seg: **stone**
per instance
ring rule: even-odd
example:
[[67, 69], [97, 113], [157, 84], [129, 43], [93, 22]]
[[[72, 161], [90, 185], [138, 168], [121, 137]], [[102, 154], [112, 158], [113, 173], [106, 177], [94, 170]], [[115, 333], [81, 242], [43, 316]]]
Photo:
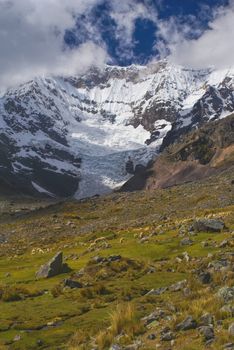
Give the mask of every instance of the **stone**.
[[72, 289], [81, 288], [82, 288], [82, 284], [80, 282], [72, 280], [73, 279], [65, 279], [63, 283], [64, 283], [64, 287], [68, 287]]
[[215, 335], [214, 336], [214, 331], [213, 326], [203, 326], [199, 328], [200, 333], [203, 335], [205, 341], [209, 341], [213, 339], [214, 339]]
[[167, 291], [169, 289], [166, 287], [160, 287], [162, 288], [154, 289], [153, 289], [146, 293], [145, 295], [149, 296], [150, 295], [160, 295]]
[[190, 288], [187, 287], [183, 289], [183, 293], [185, 297], [187, 297], [191, 296], [192, 292]]
[[143, 244], [144, 243], [148, 243], [149, 241], [149, 237], [144, 237], [140, 239], [139, 242], [139, 243]]
[[192, 329], [196, 329], [197, 327], [197, 323], [195, 319], [191, 316], [188, 316], [185, 320], [180, 323], [176, 325], [176, 330], [179, 331], [184, 331]]
[[183, 259], [187, 262], [188, 262], [192, 259], [191, 258], [187, 252], [185, 252], [181, 255], [183, 255]]
[[112, 255], [107, 258], [108, 262], [120, 261], [122, 259], [121, 255]]
[[147, 271], [147, 274], [152, 274], [156, 272], [156, 268], [152, 266], [150, 266]]
[[61, 252], [59, 252], [47, 263], [44, 265], [42, 265], [36, 274], [36, 278], [48, 278], [53, 277], [60, 274], [65, 273], [70, 271], [69, 266], [68, 268], [67, 264], [63, 264], [63, 253]]
[[194, 231], [199, 232], [203, 232], [201, 231], [208, 232], [220, 232], [225, 228], [225, 224], [223, 221], [215, 219], [198, 219], [200, 220], [196, 220], [193, 224], [193, 227]]
[[210, 272], [203, 272], [199, 273], [198, 277], [200, 282], [203, 284], [207, 284], [211, 283], [212, 279], [212, 276]]
[[207, 313], [203, 315], [202, 315], [200, 319], [200, 324], [203, 326], [209, 326], [214, 324], [214, 319], [213, 315], [212, 315], [208, 313]]
[[223, 287], [220, 289], [219, 290], [217, 294], [218, 296], [219, 297], [224, 300], [225, 304], [226, 303], [230, 302], [234, 300], [234, 287]]
[[181, 281], [180, 281], [170, 286], [170, 291], [175, 292], [180, 291], [186, 287], [187, 281], [188, 280], [183, 280]]
[[97, 264], [102, 263], [106, 261], [106, 258], [100, 257], [101, 256], [96, 256], [94, 257], [93, 257], [91, 261], [92, 261], [92, 262]]
[[170, 341], [174, 339], [175, 337], [173, 332], [169, 331], [169, 332], [162, 334], [160, 338], [161, 340], [162, 341]]
[[230, 305], [232, 304], [226, 304], [228, 305], [224, 305], [220, 310], [221, 313], [224, 313], [230, 315], [230, 317], [234, 317], [234, 306]]
[[147, 338], [150, 340], [155, 340], [156, 338], [156, 334], [149, 334]]
[[175, 260], [177, 263], [182, 263], [183, 260], [179, 257], [176, 257]]
[[224, 269], [224, 268], [228, 268], [229, 267], [229, 263], [227, 259], [221, 259], [217, 261], [213, 261], [208, 264], [208, 268], [213, 270], [214, 271], [220, 271]]
[[186, 246], [194, 244], [193, 243], [193, 241], [189, 238], [185, 238], [181, 240], [180, 245], [182, 246]]
[[21, 340], [21, 336], [20, 335], [16, 335], [13, 340], [15, 342], [20, 341]]
[[40, 339], [37, 340], [37, 345], [40, 346], [44, 345], [43, 344], [43, 341]]
[[224, 240], [219, 244], [219, 248], [225, 248], [229, 246], [230, 246], [230, 242], [228, 240]]
[[142, 317], [142, 321], [144, 321], [144, 325], [147, 326], [152, 323], [152, 322], [161, 320], [161, 319], [165, 318], [165, 314], [166, 315], [164, 310], [158, 309], [156, 310], [149, 315], [143, 318]]
[[115, 344], [113, 344], [110, 348], [109, 350], [121, 350], [122, 349], [119, 345]]
[[228, 331], [231, 336], [234, 336], [234, 323], [233, 323], [229, 326]]

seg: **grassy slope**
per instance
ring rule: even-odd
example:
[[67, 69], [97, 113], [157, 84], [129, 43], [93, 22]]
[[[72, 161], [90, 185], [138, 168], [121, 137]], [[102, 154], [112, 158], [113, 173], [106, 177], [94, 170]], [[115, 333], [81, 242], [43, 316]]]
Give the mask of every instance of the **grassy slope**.
[[[234, 230], [232, 169], [218, 176], [196, 183], [192, 183], [164, 190], [126, 194], [116, 194], [98, 199], [92, 199], [81, 202], [70, 202], [60, 203], [21, 215], [1, 216], [0, 232], [8, 238], [8, 242], [0, 245], [0, 284], [9, 290], [22, 289], [18, 293], [24, 296], [23, 301], [0, 301], [0, 349], [71, 349], [68, 344], [70, 337], [78, 330], [83, 334], [78, 337], [96, 335], [109, 324], [109, 313], [115, 309], [117, 304], [129, 301], [136, 307], [138, 317], [146, 316], [157, 307], [167, 307], [169, 302], [178, 308], [178, 319], [183, 316], [185, 311], [190, 308], [197, 315], [202, 311], [194, 306], [199, 300], [205, 312], [212, 308], [214, 290], [195, 283], [192, 288], [196, 288], [193, 300], [185, 298], [180, 292], [175, 293], [167, 292], [160, 296], [148, 297], [143, 296], [150, 289], [169, 285], [184, 279], [193, 280], [192, 270], [207, 260], [208, 253], [219, 254], [218, 243], [231, 236], [230, 231]], [[46, 280], [35, 280], [35, 273], [41, 264], [45, 263], [59, 250], [63, 251], [67, 262], [75, 273], [84, 267], [86, 272], [81, 281], [88, 286], [77, 291], [68, 289], [61, 291], [58, 284], [70, 275], [62, 275]], [[179, 232], [182, 225], [187, 228], [195, 217], [210, 216], [223, 217], [229, 229], [220, 234], [201, 233], [193, 237], [194, 245], [187, 247], [181, 247]], [[202, 339], [196, 330], [179, 334], [175, 342], [174, 349], [203, 349]], [[123, 257], [134, 261], [135, 265], [127, 261], [116, 263], [110, 267], [98, 266], [94, 272], [88, 269], [90, 259], [96, 255], [107, 256], [118, 253]], [[147, 336], [152, 330], [146, 330], [138, 337], [146, 343], [141, 349], [154, 349], [156, 344], [160, 344], [159, 336], [154, 342], [147, 340]], [[211, 349], [221, 349], [221, 344], [229, 341], [227, 333], [224, 329]], [[174, 258], [186, 251], [195, 259], [190, 262], [178, 264]], [[216, 243], [204, 248], [201, 243], [206, 240]], [[31, 254], [34, 248], [41, 248], [45, 253]], [[97, 237], [103, 237], [106, 239], [92, 245]], [[85, 345], [84, 349], [89, 349], [90, 340], [84, 340]], [[203, 294], [210, 301], [209, 305], [202, 301]], [[165, 324], [156, 324], [156, 333]], [[150, 265], [156, 269], [154, 273], [148, 273]], [[224, 328], [232, 321], [229, 317], [224, 323]], [[161, 349], [168, 349], [168, 344], [161, 343]], [[59, 290], [57, 298], [53, 296], [55, 288]], [[20, 341], [12, 341], [16, 335], [20, 335]], [[47, 322], [54, 322], [56, 327], [47, 326]], [[230, 251], [229, 247], [222, 249], [222, 253]], [[141, 237], [148, 237], [148, 241], [142, 242]], [[108, 293], [99, 292], [104, 286]], [[37, 345], [38, 340], [42, 340], [42, 346]], [[233, 283], [232, 275], [227, 283]], [[217, 312], [214, 304], [213, 313]], [[131, 339], [124, 339], [127, 344]], [[218, 281], [214, 288], [218, 289]]]

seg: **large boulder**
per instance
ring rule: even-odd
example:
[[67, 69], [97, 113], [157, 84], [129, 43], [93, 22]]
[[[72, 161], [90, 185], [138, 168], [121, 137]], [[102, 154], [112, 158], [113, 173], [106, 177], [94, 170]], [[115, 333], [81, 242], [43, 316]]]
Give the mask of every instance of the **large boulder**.
[[201, 231], [208, 232], [221, 232], [225, 227], [225, 225], [223, 221], [214, 219], [198, 219], [200, 220], [196, 220], [193, 224], [193, 227], [194, 231], [199, 232], [203, 232]]
[[69, 266], [68, 268], [67, 264], [63, 264], [63, 254], [62, 252], [58, 252], [49, 262], [44, 265], [42, 265], [36, 274], [36, 278], [48, 278], [53, 277], [60, 274], [65, 273], [70, 271]]

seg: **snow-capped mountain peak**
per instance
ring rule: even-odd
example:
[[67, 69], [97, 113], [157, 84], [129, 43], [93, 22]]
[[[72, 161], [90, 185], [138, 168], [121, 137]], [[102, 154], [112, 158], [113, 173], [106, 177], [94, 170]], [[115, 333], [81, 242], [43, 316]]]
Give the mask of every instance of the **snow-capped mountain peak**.
[[194, 70], [170, 64], [166, 61], [159, 61], [146, 66], [132, 66], [128, 67], [106, 66], [103, 70], [93, 69], [83, 76], [75, 77], [59, 77], [37, 78], [5, 93], [0, 99], [0, 123], [1, 129], [0, 140], [1, 144], [0, 157], [1, 175], [18, 184], [23, 191], [47, 192], [53, 195], [67, 196], [75, 194], [79, 198], [108, 192], [119, 186], [131, 176], [126, 172], [125, 165], [130, 155], [134, 164], [143, 166], [156, 156], [163, 141], [169, 131], [186, 127], [190, 128], [210, 120], [220, 118], [231, 113], [234, 109], [234, 69], [220, 71], [208, 70]]

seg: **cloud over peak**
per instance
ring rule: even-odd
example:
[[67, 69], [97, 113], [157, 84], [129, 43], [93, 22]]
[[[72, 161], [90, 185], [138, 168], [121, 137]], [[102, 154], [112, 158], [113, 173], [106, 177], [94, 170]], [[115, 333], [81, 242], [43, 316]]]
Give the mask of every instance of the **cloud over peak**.
[[[199, 33], [199, 27], [196, 26], [196, 18], [192, 24], [178, 22], [177, 18], [171, 18], [170, 21], [159, 23], [159, 32], [165, 43], [158, 47], [161, 53], [170, 52], [168, 59], [175, 63], [195, 68], [199, 68], [214, 67], [218, 69], [221, 68], [228, 68], [234, 65], [234, 42], [233, 38], [234, 28], [234, 0], [230, 1], [229, 6], [216, 8], [213, 12], [213, 17], [209, 24], [208, 28], [203, 32]], [[195, 38], [191, 39], [191, 35], [194, 36], [194, 31], [197, 31]]]
[[75, 26], [76, 22], [76, 16], [89, 11], [93, 6], [99, 2], [98, 0], [58, 0], [0, 0], [0, 46], [1, 50], [0, 61], [0, 67], [1, 87], [7, 87], [25, 81], [32, 78], [37, 75], [70, 74], [78, 73], [87, 69], [93, 64], [102, 65], [107, 59], [107, 54], [104, 47], [95, 45], [93, 42], [87, 41], [80, 46], [73, 50], [64, 46], [64, 34], [66, 29]]

